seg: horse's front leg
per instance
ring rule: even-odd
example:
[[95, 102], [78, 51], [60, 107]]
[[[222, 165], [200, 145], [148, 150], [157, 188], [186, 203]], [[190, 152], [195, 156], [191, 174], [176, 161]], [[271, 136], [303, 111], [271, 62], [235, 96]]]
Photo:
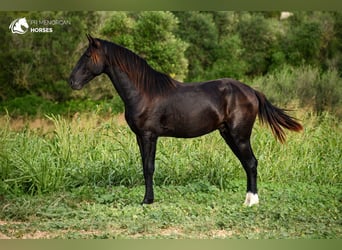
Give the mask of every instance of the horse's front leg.
[[149, 204], [153, 203], [154, 199], [153, 184], [153, 177], [155, 166], [155, 155], [156, 151], [157, 137], [152, 133], [148, 132], [141, 135], [137, 135], [137, 139], [141, 155], [143, 167], [143, 171], [145, 182], [145, 195], [142, 204]]

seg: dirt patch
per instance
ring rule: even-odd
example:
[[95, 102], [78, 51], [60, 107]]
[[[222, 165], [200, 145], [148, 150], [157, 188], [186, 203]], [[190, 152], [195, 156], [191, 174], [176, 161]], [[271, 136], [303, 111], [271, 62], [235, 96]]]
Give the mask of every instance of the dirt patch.
[[13, 221], [9, 222], [3, 221], [0, 220], [0, 226], [11, 224], [23, 224], [21, 222], [17, 222]]
[[43, 118], [39, 118], [29, 119], [21, 117], [7, 120], [7, 118], [2, 117], [0, 120], [0, 124], [3, 128], [7, 123], [7, 127], [9, 124], [9, 128], [14, 131], [21, 131], [25, 129], [30, 129], [28, 130], [36, 131], [40, 133], [45, 133], [43, 134], [53, 131], [55, 128], [53, 122], [47, 119]]
[[[222, 230], [212, 230], [207, 232], [203, 232], [195, 235], [191, 233], [188, 234], [180, 228], [174, 227], [162, 229], [152, 233], [139, 233], [127, 235], [125, 230], [111, 229], [104, 231], [111, 235], [122, 235], [123, 237], [127, 236], [129, 238], [137, 239], [141, 238], [157, 236], [161, 236], [164, 238], [175, 238], [204, 239], [223, 239], [232, 237], [234, 233], [232, 231]], [[0, 232], [0, 239], [10, 239], [14, 238], [27, 239], [44, 239], [63, 238], [67, 235], [73, 235], [77, 238], [91, 238], [95, 236], [100, 236], [105, 232], [98, 230], [64, 230], [48, 231], [32, 230], [34, 231], [22, 233], [18, 235], [13, 231], [9, 233], [17, 236], [12, 237], [8, 236]], [[3, 225], [8, 223], [0, 221]]]
[[0, 232], [0, 239], [12, 239], [6, 235], [5, 235]]
[[[7, 127], [11, 130], [17, 132], [26, 129], [36, 132], [40, 134], [46, 134], [51, 132], [55, 130], [55, 126], [53, 121], [49, 119], [45, 118], [24, 118], [26, 117], [9, 118], [4, 116], [0, 118], [0, 127]], [[91, 124], [95, 122], [100, 124], [105, 121], [112, 120], [116, 124], [120, 126], [126, 126], [127, 124], [123, 113], [115, 115], [103, 117], [97, 116], [91, 116], [87, 117], [86, 114], [75, 113], [73, 117], [70, 119], [70, 123], [77, 123], [77, 120], [82, 119], [82, 123], [86, 124], [90, 123]], [[69, 118], [64, 118], [67, 120]]]
[[120, 113], [122, 114], [119, 114], [113, 117], [115, 118], [112, 118], [116, 120], [116, 121], [119, 126], [126, 125], [127, 125], [124, 115], [124, 113]]
[[20, 238], [25, 239], [49, 239], [54, 237], [55, 235], [53, 233], [49, 232], [39, 231], [38, 229], [38, 231], [26, 234], [25, 234]]
[[214, 238], [228, 238], [232, 236], [233, 234], [233, 232], [232, 231], [222, 230], [213, 230], [210, 232], [210, 236], [212, 236]]
[[[20, 224], [20, 222], [8, 222], [0, 220], [0, 226], [4, 226], [10, 224]], [[1, 232], [0, 233], [0, 239], [10, 239], [12, 238], [8, 236]]]

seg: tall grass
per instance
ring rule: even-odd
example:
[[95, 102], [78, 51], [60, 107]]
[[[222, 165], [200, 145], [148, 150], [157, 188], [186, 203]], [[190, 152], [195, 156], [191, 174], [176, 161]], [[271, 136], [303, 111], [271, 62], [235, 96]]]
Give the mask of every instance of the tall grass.
[[[71, 119], [56, 116], [46, 117], [54, 123], [54, 131], [44, 134], [26, 129], [18, 132], [11, 130], [8, 121], [4, 127], [0, 128], [0, 193], [28, 193], [32, 194], [52, 192], [58, 190], [70, 190], [79, 186], [102, 186], [117, 185], [134, 186], [143, 184], [143, 177], [140, 156], [134, 135], [127, 126], [119, 123], [117, 119], [106, 120], [95, 114], [88, 114]], [[305, 130], [303, 134], [288, 133], [288, 142], [284, 145], [277, 143], [268, 128], [255, 125], [252, 137], [252, 142], [255, 154], [259, 161], [259, 180], [264, 183], [271, 182], [289, 183], [298, 182], [314, 182], [322, 184], [340, 185], [342, 181], [341, 169], [342, 155], [342, 129], [340, 123], [331, 115], [325, 113], [321, 116], [307, 114], [303, 119]], [[234, 188], [234, 180], [245, 178], [245, 174], [239, 162], [217, 132], [195, 139], [160, 138], [157, 148], [155, 180], [156, 185], [185, 185], [189, 183], [204, 182], [215, 185], [222, 189]]]

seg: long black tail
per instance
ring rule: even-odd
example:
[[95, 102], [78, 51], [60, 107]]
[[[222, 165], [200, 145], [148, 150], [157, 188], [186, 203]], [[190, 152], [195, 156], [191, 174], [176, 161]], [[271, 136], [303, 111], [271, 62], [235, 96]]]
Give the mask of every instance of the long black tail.
[[258, 114], [260, 119], [262, 123], [268, 123], [275, 137], [282, 143], [284, 143], [286, 139], [286, 134], [283, 128], [297, 132], [303, 130], [302, 126], [297, 120], [297, 119], [286, 114], [285, 110], [274, 106], [266, 99], [265, 95], [260, 92], [254, 91], [259, 101], [259, 109]]

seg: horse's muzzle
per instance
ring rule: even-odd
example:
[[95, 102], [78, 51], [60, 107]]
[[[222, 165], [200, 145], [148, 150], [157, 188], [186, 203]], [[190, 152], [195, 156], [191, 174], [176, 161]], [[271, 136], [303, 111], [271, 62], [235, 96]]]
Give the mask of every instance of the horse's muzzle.
[[70, 87], [74, 90], [80, 90], [82, 87], [82, 85], [71, 78], [69, 78], [69, 83]]

